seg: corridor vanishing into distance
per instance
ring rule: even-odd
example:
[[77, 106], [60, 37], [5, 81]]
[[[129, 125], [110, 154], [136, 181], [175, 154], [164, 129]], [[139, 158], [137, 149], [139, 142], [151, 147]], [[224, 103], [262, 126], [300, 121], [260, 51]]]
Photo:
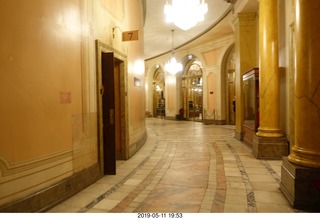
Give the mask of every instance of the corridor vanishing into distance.
[[126, 161], [117, 161], [117, 174], [105, 176], [79, 193], [48, 211], [49, 213], [58, 212], [78, 212], [97, 213], [112, 212], [116, 213], [123, 212], [181, 212], [185, 213], [232, 212], [236, 213], [245, 212], [258, 212], [263, 213], [270, 212], [281, 213], [301, 212], [292, 208], [280, 190], [281, 168], [282, 160], [258, 160], [252, 155], [251, 148], [234, 138], [234, 126], [205, 125], [198, 122], [174, 121], [155, 118], [146, 119], [148, 135], [147, 142], [133, 157]]

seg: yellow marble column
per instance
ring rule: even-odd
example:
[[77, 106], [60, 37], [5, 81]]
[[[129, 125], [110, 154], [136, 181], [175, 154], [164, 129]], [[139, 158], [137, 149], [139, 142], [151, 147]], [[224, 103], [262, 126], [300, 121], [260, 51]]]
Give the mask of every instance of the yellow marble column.
[[242, 74], [247, 71], [257, 66], [257, 48], [256, 23], [257, 17], [256, 13], [238, 13], [233, 22], [235, 29], [236, 40], [235, 41], [236, 68], [236, 119], [235, 138], [239, 140], [243, 140], [243, 134], [242, 125], [244, 121], [243, 110], [242, 87]]
[[278, 53], [278, 0], [259, 0], [259, 53], [260, 51], [259, 59], [260, 67], [259, 71], [260, 73], [259, 78], [260, 82], [259, 86], [260, 102], [259, 106], [260, 112], [260, 125], [256, 134], [257, 136], [264, 137], [282, 137], [283, 135], [279, 127], [280, 122], [279, 93], [279, 76]]
[[284, 156], [288, 156], [288, 144], [286, 139], [280, 128], [280, 95], [279, 72], [279, 65], [278, 61], [279, 57], [278, 50], [278, 36], [279, 32], [278, 25], [278, 0], [260, 0], [259, 3], [259, 128], [253, 140], [253, 153], [257, 158], [270, 159], [280, 159]]
[[283, 158], [281, 170], [281, 178], [280, 189], [294, 208], [314, 212], [319, 212], [320, 195], [320, 190], [319, 186], [320, 182], [320, 67], [319, 63], [320, 49], [320, 40], [319, 42], [320, 29], [319, 14], [320, 4], [320, 0], [295, 0], [295, 20], [294, 24], [295, 54], [296, 63], [294, 89], [295, 93], [294, 98], [295, 116], [294, 114], [295, 126], [294, 143], [289, 156]]
[[296, 12], [295, 29], [296, 51], [295, 94], [295, 144], [292, 148], [291, 153], [288, 158], [289, 161], [300, 166], [320, 168], [320, 67], [319, 63], [320, 53], [320, 25], [319, 18], [320, 0], [296, 0]]

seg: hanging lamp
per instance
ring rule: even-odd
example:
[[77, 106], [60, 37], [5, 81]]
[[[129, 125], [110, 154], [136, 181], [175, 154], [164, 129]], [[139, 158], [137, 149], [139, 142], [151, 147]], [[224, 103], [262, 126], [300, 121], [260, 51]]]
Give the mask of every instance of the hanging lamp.
[[187, 30], [193, 27], [199, 22], [204, 20], [204, 16], [208, 11], [208, 6], [206, 2], [205, 4], [205, 0], [171, 0], [171, 4], [169, 4], [167, 0], [165, 5], [164, 8], [164, 13], [166, 16], [166, 22], [170, 23], [174, 23], [175, 25], [183, 30]]
[[165, 70], [174, 75], [179, 72], [182, 71], [183, 68], [181, 63], [177, 62], [177, 61], [174, 55], [174, 45], [173, 40], [174, 30], [172, 30], [172, 48], [170, 61], [166, 63], [164, 69], [165, 67]]

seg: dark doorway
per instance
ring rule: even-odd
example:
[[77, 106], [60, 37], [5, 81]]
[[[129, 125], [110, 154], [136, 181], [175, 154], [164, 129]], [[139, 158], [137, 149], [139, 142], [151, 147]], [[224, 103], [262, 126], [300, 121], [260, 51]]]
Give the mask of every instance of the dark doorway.
[[116, 173], [116, 161], [117, 153], [121, 155], [121, 129], [120, 122], [121, 124], [120, 111], [120, 67], [121, 61], [116, 59], [113, 52], [108, 53], [102, 52], [101, 55], [101, 61], [102, 83], [103, 90], [102, 97], [102, 111], [103, 133], [103, 146], [104, 168], [104, 174], [115, 175]]

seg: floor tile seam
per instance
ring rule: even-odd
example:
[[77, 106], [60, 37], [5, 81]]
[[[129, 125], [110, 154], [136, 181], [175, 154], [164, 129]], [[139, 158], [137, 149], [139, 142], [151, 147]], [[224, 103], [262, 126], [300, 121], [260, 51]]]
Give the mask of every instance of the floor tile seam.
[[128, 174], [123, 178], [116, 184], [106, 192], [99, 196], [87, 205], [79, 210], [78, 212], [81, 213], [81, 212], [85, 212], [92, 208], [101, 201], [105, 198], [110, 195], [114, 192], [120, 187], [129, 179], [139, 170], [141, 169], [141, 167], [145, 165], [150, 158], [155, 152], [159, 146], [159, 141], [156, 141], [156, 142], [153, 148], [145, 158]]
[[[109, 211], [110, 212], [124, 212], [127, 207], [129, 207], [130, 203], [136, 199], [141, 193], [144, 193], [145, 198], [149, 195], [145, 195], [146, 194], [148, 194], [153, 191], [150, 191], [146, 190], [146, 189], [151, 182], [152, 184], [152, 182], [156, 175], [160, 172], [162, 168], [168, 160], [171, 162], [171, 160], [168, 155], [169, 154], [170, 154], [172, 149], [172, 145], [168, 144], [165, 152], [162, 157], [158, 162], [154, 169], [150, 171], [150, 172], [144, 180], [138, 185], [136, 189], [129, 193], [127, 197], [122, 200], [119, 204]], [[139, 202], [142, 204], [143, 200]], [[161, 180], [160, 178], [159, 181]]]
[[206, 192], [204, 196], [204, 198], [202, 202], [201, 203], [200, 207], [199, 212], [204, 211], [212, 212], [211, 211], [214, 200], [214, 192], [212, 192], [209, 194]]
[[[160, 166], [158, 171], [153, 174], [155, 175], [151, 176], [150, 175], [151, 181], [139, 195], [132, 201], [135, 201], [139, 203], [139, 205], [137, 208], [141, 206], [141, 205], [144, 201], [155, 188], [159, 183], [165, 174], [171, 164], [172, 160], [173, 162], [173, 157], [169, 157], [169, 155], [165, 155], [167, 156], [163, 156], [163, 157], [166, 161]], [[125, 212], [130, 210], [131, 206], [127, 206], [122, 212]], [[168, 153], [171, 154], [171, 153], [173, 152], [171, 151], [176, 149], [176, 147], [172, 147], [170, 152]], [[152, 189], [148, 189], [148, 187], [152, 184], [156, 184], [152, 186]], [[135, 208], [130, 211], [131, 212], [135, 212], [136, 210], [136, 208]], [[138, 200], [136, 199], [139, 198]], [[139, 197], [140, 195], [140, 199]]]
[[276, 181], [280, 186], [281, 181], [281, 177], [277, 174], [266, 160], [261, 160], [261, 162], [268, 171]]
[[[143, 201], [143, 200], [153, 191], [148, 188], [151, 183], [152, 183], [152, 178], [156, 175], [153, 173], [147, 177], [141, 184], [126, 197], [121, 201], [122, 205], [121, 209], [119, 204], [118, 206], [117, 206], [110, 211], [111, 212], [123, 212], [127, 210], [125, 209], [132, 207], [130, 204], [133, 202], [142, 203]], [[126, 203], [128, 204], [123, 204]]]
[[227, 144], [229, 150], [231, 151], [235, 158], [245, 186], [247, 194], [247, 201], [248, 211], [251, 212], [257, 212], [256, 202], [255, 200], [254, 191], [251, 184], [248, 176], [243, 165], [240, 157], [234, 149], [230, 144]]

